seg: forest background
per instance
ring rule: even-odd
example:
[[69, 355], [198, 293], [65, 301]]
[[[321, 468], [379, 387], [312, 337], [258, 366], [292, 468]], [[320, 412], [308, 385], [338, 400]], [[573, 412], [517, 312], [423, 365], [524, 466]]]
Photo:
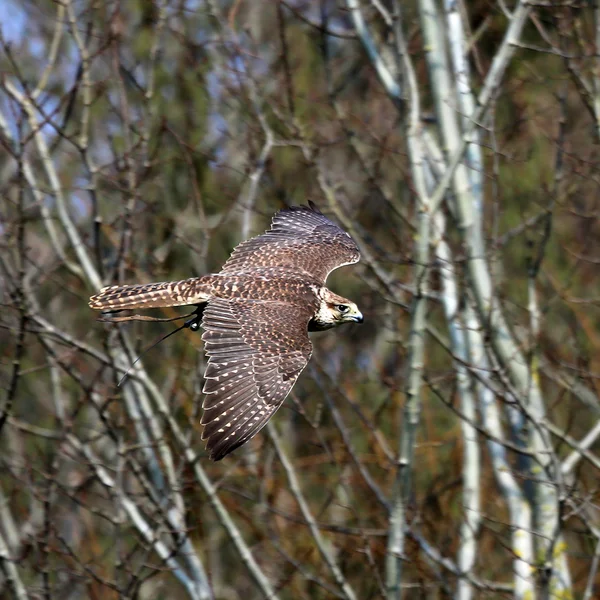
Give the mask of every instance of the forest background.
[[[0, 597], [12, 598], [594, 598], [600, 595], [599, 447], [600, 303], [599, 261], [600, 10], [587, 1], [397, 0], [296, 1], [2, 0], [0, 9], [0, 331]], [[117, 382], [145, 346], [174, 329], [174, 323], [102, 324], [86, 302], [102, 285], [185, 278], [219, 270], [236, 243], [266, 229], [275, 210], [309, 200], [349, 232], [361, 247], [362, 262], [333, 273], [329, 287], [358, 303], [366, 323], [312, 336], [315, 356], [270, 426], [224, 461], [212, 464], [204, 454], [199, 423], [204, 356], [199, 333], [183, 330], [146, 353], [120, 387]], [[167, 308], [157, 316], [172, 318], [182, 311]]]

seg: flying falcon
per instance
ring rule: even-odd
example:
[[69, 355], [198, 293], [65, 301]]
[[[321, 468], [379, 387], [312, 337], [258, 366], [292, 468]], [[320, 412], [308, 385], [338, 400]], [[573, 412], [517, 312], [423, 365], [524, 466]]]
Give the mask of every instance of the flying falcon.
[[210, 459], [219, 460], [246, 442], [262, 429], [284, 401], [312, 354], [312, 345], [307, 332], [325, 330], [348, 322], [363, 323], [363, 317], [356, 304], [330, 291], [325, 285], [329, 273], [339, 267], [359, 262], [360, 253], [351, 236], [324, 216], [312, 202], [307, 206], [293, 206], [275, 213], [268, 231], [237, 246], [219, 273], [180, 281], [106, 287], [89, 299], [89, 306], [95, 310], [114, 311], [125, 309], [195, 305], [201, 307], [203, 335], [208, 362], [205, 376], [202, 426]]

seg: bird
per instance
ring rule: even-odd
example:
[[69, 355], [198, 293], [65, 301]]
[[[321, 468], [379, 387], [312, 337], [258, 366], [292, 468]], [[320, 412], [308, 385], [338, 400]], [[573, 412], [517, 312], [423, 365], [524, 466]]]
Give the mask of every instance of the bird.
[[183, 280], [133, 285], [114, 285], [103, 288], [88, 301], [91, 309], [113, 312], [125, 309], [196, 305], [203, 332], [202, 339], [208, 360], [204, 376], [202, 415], [202, 436], [210, 459], [218, 461], [248, 441], [260, 431], [283, 403], [311, 357], [313, 348], [308, 332], [323, 331], [347, 323], [364, 323], [363, 315], [355, 303], [334, 293], [325, 286], [328, 275], [337, 268], [360, 261], [360, 251], [352, 237], [323, 214], [310, 200], [308, 206], [288, 206], [273, 215], [270, 228], [264, 233], [240, 243], [233, 251], [220, 272]]

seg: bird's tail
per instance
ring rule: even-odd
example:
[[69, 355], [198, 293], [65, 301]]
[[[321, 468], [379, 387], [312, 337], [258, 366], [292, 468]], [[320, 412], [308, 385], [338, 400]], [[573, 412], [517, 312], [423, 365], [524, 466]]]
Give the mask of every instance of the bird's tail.
[[212, 274], [203, 277], [187, 279], [179, 281], [119, 286], [110, 286], [102, 288], [99, 293], [90, 298], [89, 305], [93, 310], [116, 311], [125, 309], [164, 307], [201, 304], [212, 298]]

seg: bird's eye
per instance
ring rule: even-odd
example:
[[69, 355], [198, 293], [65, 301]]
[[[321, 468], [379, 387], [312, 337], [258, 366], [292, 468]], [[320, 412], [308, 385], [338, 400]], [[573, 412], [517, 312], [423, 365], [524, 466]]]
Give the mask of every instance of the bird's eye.
[[349, 310], [349, 306], [341, 304], [337, 306], [337, 310], [341, 313], [343, 314], [347, 312]]

